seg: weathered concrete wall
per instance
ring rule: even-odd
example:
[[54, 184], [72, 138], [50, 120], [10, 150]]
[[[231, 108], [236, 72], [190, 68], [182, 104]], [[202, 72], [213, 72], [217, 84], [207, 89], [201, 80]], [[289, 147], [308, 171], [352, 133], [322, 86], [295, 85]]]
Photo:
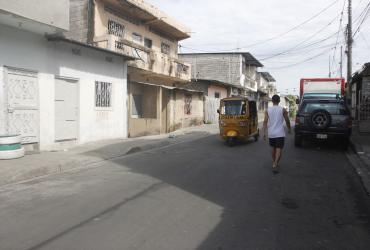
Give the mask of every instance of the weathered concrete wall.
[[180, 54], [179, 57], [182, 60], [192, 65], [192, 79], [198, 79], [215, 80], [236, 85], [241, 85], [241, 64], [242, 60], [241, 55], [237, 54]]
[[[159, 87], [130, 82], [129, 87], [129, 137], [137, 137], [141, 136], [158, 134], [161, 132], [160, 107], [161, 107], [160, 102], [161, 98], [159, 98], [160, 94]], [[133, 108], [133, 95], [141, 95], [142, 104], [142, 117], [137, 117], [132, 114]]]
[[[171, 131], [186, 127], [194, 126], [198, 125], [203, 124], [204, 118], [203, 109], [204, 111], [203, 94], [199, 93], [189, 92], [181, 90], [176, 90], [174, 96], [174, 106], [175, 114], [174, 119], [171, 125]], [[185, 95], [191, 95], [192, 99], [192, 105], [191, 114], [185, 114]]]
[[222, 99], [228, 97], [228, 93], [227, 88], [221, 86], [215, 85], [209, 85], [208, 92], [208, 96], [214, 98], [216, 98], [215, 95], [216, 92], [220, 94], [219, 100], [220, 99]]
[[69, 30], [69, 0], [60, 0], [56, 1], [52, 0], [10, 0], [0, 0], [0, 10], [34, 21], [54, 27], [64, 30]]
[[[97, 0], [95, 6], [95, 37], [103, 36], [108, 34], [108, 20], [110, 19], [115, 21], [123, 25], [125, 29], [124, 34], [122, 38], [133, 42], [133, 33], [140, 34], [144, 40], [144, 38], [148, 38], [153, 41], [152, 50], [156, 52], [161, 53], [161, 43], [163, 42], [171, 46], [169, 57], [177, 58], [178, 42], [167, 39], [156, 34], [150, 31], [148, 25], [141, 24], [140, 21], [137, 25], [127, 21], [120, 17], [109, 12], [105, 11], [104, 4], [101, 0]], [[157, 60], [161, 60], [160, 56]], [[142, 45], [145, 45], [143, 40]]]
[[65, 37], [69, 39], [75, 40], [80, 42], [87, 43], [88, 41], [88, 4], [89, 0], [70, 0], [70, 8], [69, 12], [70, 18], [70, 27], [69, 31], [64, 33]]

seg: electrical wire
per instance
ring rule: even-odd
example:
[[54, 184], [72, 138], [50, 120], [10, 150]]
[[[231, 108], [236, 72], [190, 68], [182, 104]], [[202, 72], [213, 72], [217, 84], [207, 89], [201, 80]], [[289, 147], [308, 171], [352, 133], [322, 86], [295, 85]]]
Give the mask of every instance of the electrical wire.
[[305, 59], [301, 61], [294, 63], [295, 64], [286, 65], [279, 67], [271, 67], [268, 69], [281, 69], [290, 68], [307, 62], [311, 61], [320, 57], [326, 54], [332, 50], [333, 48], [328, 49], [330, 50], [326, 50], [322, 52], [311, 57]]
[[317, 35], [333, 24], [334, 22], [341, 14], [339, 14], [327, 24], [322, 28], [309, 37], [305, 39], [301, 42], [290, 48], [284, 51], [270, 56], [265, 58], [261, 59], [262, 61], [270, 59], [278, 56], [283, 55], [295, 50], [296, 49], [300, 46], [304, 44], [308, 41], [309, 41]]
[[330, 71], [332, 67], [336, 62], [336, 53], [339, 40], [339, 36], [340, 32], [342, 29], [342, 25], [344, 13], [344, 11], [346, 4], [347, 0], [344, 0], [343, 2], [343, 6], [341, 14], [341, 18], [340, 19], [338, 32], [336, 42], [336, 44], [334, 48], [333, 58], [331, 62], [329, 62], [329, 69]]
[[360, 32], [361, 25], [362, 26], [368, 17], [370, 12], [369, 13], [370, 9], [370, 1], [367, 6], [365, 8], [363, 12], [364, 13], [362, 17], [362, 19], [359, 24], [357, 28], [353, 34], [353, 39], [356, 35], [357, 34]]
[[331, 3], [323, 9], [311, 17], [299, 24], [293, 27], [287, 31], [272, 37], [263, 41], [261, 41], [248, 45], [232, 49], [233, 50], [238, 50], [242, 49], [249, 48], [259, 45], [264, 44], [271, 41], [286, 35], [295, 30], [303, 26], [316, 18], [336, 4], [339, 0], [335, 0], [335, 1]]

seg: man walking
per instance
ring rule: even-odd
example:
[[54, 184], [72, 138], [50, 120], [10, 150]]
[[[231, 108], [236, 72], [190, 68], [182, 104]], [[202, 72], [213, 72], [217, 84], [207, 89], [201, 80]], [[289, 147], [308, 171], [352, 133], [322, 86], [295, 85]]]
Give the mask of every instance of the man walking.
[[265, 117], [263, 126], [264, 136], [265, 141], [268, 133], [269, 143], [272, 148], [272, 158], [273, 162], [272, 166], [272, 170], [274, 173], [278, 173], [278, 169], [280, 160], [282, 156], [282, 150], [284, 146], [285, 138], [284, 119], [288, 128], [289, 134], [291, 133], [291, 128], [290, 121], [288, 116], [288, 112], [283, 107], [279, 106], [280, 98], [277, 94], [272, 97], [273, 106], [268, 108], [268, 109], [265, 113]]

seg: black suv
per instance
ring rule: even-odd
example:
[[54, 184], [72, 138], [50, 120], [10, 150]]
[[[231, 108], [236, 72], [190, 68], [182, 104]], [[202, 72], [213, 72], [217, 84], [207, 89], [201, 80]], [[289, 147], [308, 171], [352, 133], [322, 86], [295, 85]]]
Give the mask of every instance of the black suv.
[[340, 99], [329, 99], [325, 100], [319, 99], [303, 99], [299, 107], [296, 119], [295, 130], [295, 146], [300, 147], [302, 144], [303, 139], [308, 139], [327, 140], [331, 139], [340, 140], [343, 148], [346, 149], [349, 144], [349, 138], [351, 134], [352, 121], [350, 112], [344, 100]]

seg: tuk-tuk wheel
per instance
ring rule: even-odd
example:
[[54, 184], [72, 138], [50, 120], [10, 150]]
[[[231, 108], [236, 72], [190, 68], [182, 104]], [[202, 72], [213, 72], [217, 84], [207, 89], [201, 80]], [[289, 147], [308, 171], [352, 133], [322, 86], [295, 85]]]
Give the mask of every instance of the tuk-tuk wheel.
[[227, 145], [231, 147], [235, 146], [236, 140], [236, 139], [232, 137], [228, 137], [226, 141]]

